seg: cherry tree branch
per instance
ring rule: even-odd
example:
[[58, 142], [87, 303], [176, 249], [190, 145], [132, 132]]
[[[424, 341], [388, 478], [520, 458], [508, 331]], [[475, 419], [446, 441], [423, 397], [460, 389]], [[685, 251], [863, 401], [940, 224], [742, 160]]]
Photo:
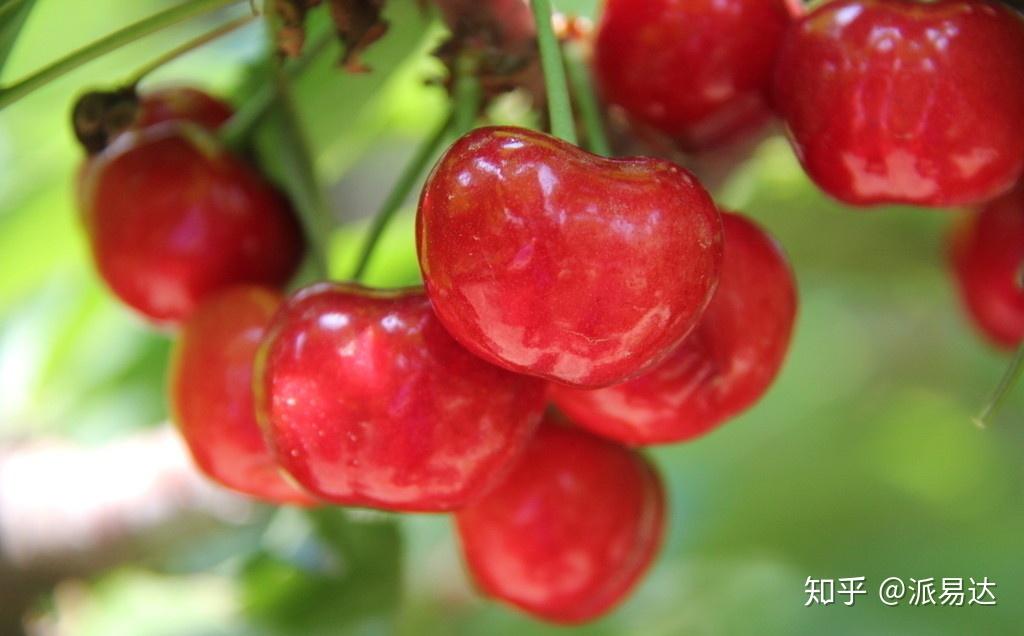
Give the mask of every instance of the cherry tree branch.
[[188, 0], [183, 3], [151, 16], [108, 35], [57, 60], [9, 86], [0, 88], [0, 109], [6, 107], [37, 89], [84, 64], [148, 35], [185, 20], [237, 2], [239, 0]]

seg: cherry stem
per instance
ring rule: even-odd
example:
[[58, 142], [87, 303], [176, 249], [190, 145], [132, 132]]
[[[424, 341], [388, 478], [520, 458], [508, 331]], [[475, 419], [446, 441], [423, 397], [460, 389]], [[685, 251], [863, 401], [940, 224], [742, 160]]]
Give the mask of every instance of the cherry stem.
[[276, 101], [280, 108], [280, 120], [282, 132], [287, 138], [289, 144], [297, 150], [294, 159], [297, 179], [301, 180], [301, 189], [304, 200], [297, 200], [296, 204], [310, 248], [312, 261], [318, 276], [325, 279], [328, 274], [327, 244], [331, 230], [329, 211], [325, 195], [317, 177], [310, 149], [301, 127], [298, 110], [292, 96], [289, 84], [290, 80], [282, 65], [278, 64], [275, 69], [274, 82], [276, 89]]
[[589, 72], [588, 66], [585, 60], [582, 46], [576, 42], [567, 42], [564, 48], [567, 72], [572, 89], [575, 103], [579, 111], [584, 129], [586, 133], [586, 146], [593, 153], [605, 156], [610, 156], [612, 151], [606, 134], [599, 104]]
[[[257, 126], [273, 104], [277, 96], [277, 83], [272, 82], [263, 85], [253, 94], [246, 99], [244, 105], [220, 128], [220, 137], [224, 144], [236, 149], [244, 144], [253, 128]], [[330, 43], [336, 40], [336, 35], [332, 30], [322, 34], [307, 46], [300, 57], [289, 60], [282, 65], [283, 73], [290, 78], [295, 78], [302, 74], [308, 67]]]
[[555, 136], [573, 144], [577, 143], [576, 131], [566, 81], [565, 72], [558, 40], [554, 33], [552, 23], [552, 12], [550, 0], [530, 0], [536, 26], [542, 68], [545, 82], [551, 133]]
[[239, 1], [237, 0], [188, 0], [181, 4], [151, 16], [108, 35], [71, 53], [24, 78], [8, 86], [0, 88], [0, 109], [8, 106], [43, 86], [86, 63], [155, 32], [191, 18]]
[[1024, 371], [1024, 342], [1019, 347], [997, 386], [980, 412], [974, 419], [975, 424], [981, 428], [985, 428], [990, 420], [998, 413], [1010, 391], [1016, 384]]
[[431, 134], [417, 149], [398, 177], [396, 182], [374, 217], [361, 251], [352, 278], [357, 281], [362, 279], [377, 245], [386, 227], [405, 201], [441, 145], [458, 119], [458, 109], [452, 109]]
[[474, 127], [478, 116], [482, 97], [482, 92], [480, 84], [475, 74], [475, 66], [468, 57], [463, 57], [457, 64], [458, 73], [454, 85], [454, 97], [455, 105], [453, 111], [453, 119], [452, 128], [457, 136], [464, 134]]
[[182, 44], [156, 58], [138, 70], [125, 85], [134, 86], [141, 82], [145, 77], [157, 69], [188, 53], [205, 45], [254, 21], [259, 16], [255, 15], [245, 15], [226, 23], [212, 30]]
[[461, 136], [474, 127], [479, 113], [482, 96], [481, 86], [475, 74], [475, 68], [471, 58], [465, 57], [457, 61], [453, 95], [453, 106], [427, 139], [423, 141], [397, 179], [395, 184], [373, 219], [356, 265], [352, 278], [358, 281], [362, 279], [385, 229], [406, 200], [442, 144], [449, 135]]

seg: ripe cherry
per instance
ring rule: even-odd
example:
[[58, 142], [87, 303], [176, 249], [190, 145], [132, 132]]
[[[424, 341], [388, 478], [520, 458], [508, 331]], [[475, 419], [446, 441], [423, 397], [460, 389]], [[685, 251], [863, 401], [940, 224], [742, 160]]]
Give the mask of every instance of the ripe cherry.
[[706, 305], [716, 283], [721, 256], [721, 220], [708, 194], [691, 174], [670, 162], [647, 158], [605, 159], [550, 136], [522, 128], [478, 128], [455, 142], [430, 174], [421, 196], [417, 224], [418, 253], [427, 291], [440, 320], [460, 343], [484, 359], [511, 370], [584, 387], [606, 386], [637, 374], [658, 361], [690, 331]]
[[988, 204], [979, 212], [972, 213], [957, 227], [952, 235], [950, 254], [954, 273], [963, 299], [976, 324], [995, 344], [1008, 349], [1019, 345], [1024, 337], [1024, 183], [1006, 195]]
[[769, 116], [768, 94], [774, 63], [789, 17], [782, 0], [606, 0], [596, 41], [595, 71], [606, 100], [623, 108], [630, 117], [671, 136], [686, 150], [700, 150], [726, 142], [766, 121]]
[[179, 322], [187, 317], [204, 297], [232, 284], [249, 282], [277, 286], [283, 285], [295, 271], [304, 252], [300, 226], [288, 202], [261, 175], [221, 146], [208, 132], [189, 124], [169, 123], [122, 135], [115, 144], [91, 161], [83, 182], [83, 215], [95, 262], [103, 278], [123, 301], [156, 322]]
[[1024, 110], [1024, 21], [1013, 10], [986, 0], [838, 0], [824, 4], [806, 16], [788, 32], [779, 56], [774, 86], [775, 99], [799, 158], [812, 179], [830, 195], [851, 204], [904, 203], [933, 206], [951, 206], [982, 202], [1008, 190], [1024, 171], [1024, 136], [1019, 133]]
[[185, 86], [175, 86], [157, 89], [143, 93], [140, 98], [138, 116], [135, 123], [135, 128], [143, 128], [162, 122], [180, 120], [188, 121], [212, 130], [217, 129], [233, 115], [233, 108], [223, 101], [199, 89]]
[[551, 392], [556, 405], [574, 421], [596, 433], [629, 444], [652, 444], [685, 440], [701, 435], [754, 404], [772, 384], [788, 349], [797, 305], [795, 282], [787, 261], [772, 238], [752, 222], [736, 214], [724, 213], [724, 257], [719, 285], [699, 325], [667, 359], [650, 371], [626, 383], [589, 392], [555, 385]]
[[456, 513], [457, 525], [469, 572], [486, 594], [514, 605], [540, 618], [561, 623], [579, 623], [599, 617], [623, 599], [651, 564], [664, 532], [665, 502], [660, 477], [640, 454], [582, 431], [549, 421], [543, 423], [513, 472], [493, 492], [478, 503]]
[[254, 358], [266, 328], [282, 300], [278, 292], [264, 287], [248, 285], [232, 287], [202, 303], [186, 323], [175, 346], [170, 374], [170, 399], [175, 421], [196, 463], [202, 471], [223, 485], [271, 502], [282, 503], [313, 504], [315, 500], [285, 480], [267, 448], [255, 418], [252, 388]]
[[545, 383], [489, 365], [458, 346], [436, 319], [427, 298], [418, 290], [376, 291], [352, 285], [324, 283], [305, 288], [288, 300], [268, 333], [257, 364], [257, 402], [260, 421], [281, 465], [308, 491], [335, 503], [412, 511], [450, 510], [466, 505], [493, 486], [517, 458], [539, 422], [545, 399]]

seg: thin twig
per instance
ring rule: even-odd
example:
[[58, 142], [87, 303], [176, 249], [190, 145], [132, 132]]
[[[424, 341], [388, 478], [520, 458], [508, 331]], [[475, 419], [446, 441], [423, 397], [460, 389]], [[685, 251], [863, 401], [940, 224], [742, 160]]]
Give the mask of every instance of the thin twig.
[[974, 423], [980, 428], [985, 428], [993, 416], [998, 413], [1010, 391], [1017, 383], [1024, 369], [1024, 343], [1022, 343], [1016, 352], [999, 383], [980, 412], [974, 419]]
[[605, 130], [600, 108], [586, 62], [583, 58], [582, 48], [578, 43], [570, 42], [565, 45], [565, 55], [566, 67], [573, 92], [573, 97], [580, 114], [586, 136], [587, 145], [590, 151], [600, 155], [607, 156], [611, 155], [611, 148]]
[[552, 26], [552, 12], [550, 0], [530, 0], [535, 21], [542, 68], [544, 76], [551, 130], [551, 134], [576, 145], [577, 139], [560, 47]]
[[135, 86], [144, 78], [155, 70], [180, 57], [246, 25], [254, 21], [259, 16], [253, 15], [243, 15], [174, 48], [158, 57], [136, 71], [126, 85]]
[[421, 145], [405, 167], [374, 218], [363, 246], [352, 277], [357, 281], [362, 278], [378, 243], [389, 222], [407, 198], [451, 129], [455, 120], [455, 110], [451, 110], [433, 132]]
[[[243, 144], [251, 131], [262, 119], [274, 102], [276, 95], [276, 83], [269, 82], [259, 87], [221, 128], [220, 133], [221, 138], [226, 145], [237, 148]], [[315, 41], [311, 42], [300, 57], [288, 60], [282, 67], [285, 75], [290, 78], [295, 78], [302, 74], [309, 66], [337, 37], [331, 30], [320, 35]]]
[[71, 53], [7, 87], [0, 88], [0, 110], [50, 82], [88, 62], [148, 35], [185, 20], [239, 1], [237, 0], [189, 0], [181, 4], [151, 16], [108, 35]]
[[311, 255], [318, 277], [325, 278], [328, 274], [327, 246], [330, 232], [329, 212], [325, 195], [317, 177], [309, 146], [301, 127], [297, 108], [292, 97], [289, 84], [290, 79], [281, 65], [275, 69], [276, 103], [280, 106], [282, 132], [288, 139], [289, 145], [298, 151], [293, 159], [293, 167], [301, 181], [302, 199], [296, 202], [311, 251]]

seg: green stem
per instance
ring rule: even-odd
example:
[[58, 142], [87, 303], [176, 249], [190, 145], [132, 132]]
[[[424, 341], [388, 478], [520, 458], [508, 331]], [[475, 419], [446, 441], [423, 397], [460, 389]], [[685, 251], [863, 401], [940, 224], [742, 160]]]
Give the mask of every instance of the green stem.
[[458, 74], [455, 79], [454, 96], [454, 104], [452, 129], [458, 137], [471, 130], [475, 125], [479, 112], [482, 95], [480, 83], [475, 74], [475, 67], [467, 57], [458, 63]]
[[574, 144], [577, 143], [576, 131], [566, 83], [565, 73], [559, 44], [552, 27], [552, 12], [550, 0], [530, 0], [535, 21], [542, 68], [544, 76], [551, 130], [552, 134]]
[[579, 111], [586, 135], [587, 147], [593, 153], [605, 156], [611, 156], [611, 148], [605, 130], [602, 115], [587, 65], [584, 59], [582, 48], [578, 43], [570, 42], [565, 45], [566, 68], [576, 104]]
[[364, 274], [374, 251], [386, 227], [405, 201], [444, 141], [455, 120], [455, 110], [451, 110], [428, 138], [422, 143], [402, 172], [374, 218], [363, 246], [352, 277], [356, 281], [360, 280]]
[[275, 70], [276, 102], [279, 107], [281, 128], [290, 146], [298, 150], [293, 158], [297, 178], [301, 180], [302, 199], [296, 202], [311, 252], [311, 256], [317, 275], [321, 278], [326, 278], [328, 274], [327, 243], [330, 235], [329, 210], [325, 196], [316, 175], [311, 153], [300, 125], [298, 111], [291, 94], [289, 83], [289, 78], [282, 67], [278, 66]]
[[10, 0], [0, 6], [0, 19], [5, 18], [23, 5], [25, 0]]
[[210, 31], [188, 41], [161, 55], [136, 71], [130, 80], [126, 84], [130, 86], [136, 85], [149, 74], [168, 63], [196, 49], [254, 21], [257, 16], [253, 15], [245, 15], [228, 22]]
[[[276, 95], [276, 83], [268, 83], [263, 85], [252, 95], [246, 99], [243, 106], [221, 127], [220, 134], [222, 141], [228, 146], [236, 149], [243, 145], [254, 127], [258, 125], [275, 101]], [[308, 67], [330, 43], [337, 39], [333, 31], [327, 31], [309, 45], [300, 57], [289, 60], [283, 65], [283, 71], [288, 78], [295, 78], [302, 74]]]
[[4, 108], [53, 80], [88, 62], [150, 34], [190, 18], [236, 2], [239, 0], [188, 0], [181, 4], [146, 18], [81, 48], [7, 87], [0, 89], [0, 108]]
[[998, 413], [1010, 391], [1017, 383], [1024, 371], [1024, 343], [1021, 343], [999, 383], [980, 412], [974, 419], [975, 425], [984, 428], [993, 416]]

